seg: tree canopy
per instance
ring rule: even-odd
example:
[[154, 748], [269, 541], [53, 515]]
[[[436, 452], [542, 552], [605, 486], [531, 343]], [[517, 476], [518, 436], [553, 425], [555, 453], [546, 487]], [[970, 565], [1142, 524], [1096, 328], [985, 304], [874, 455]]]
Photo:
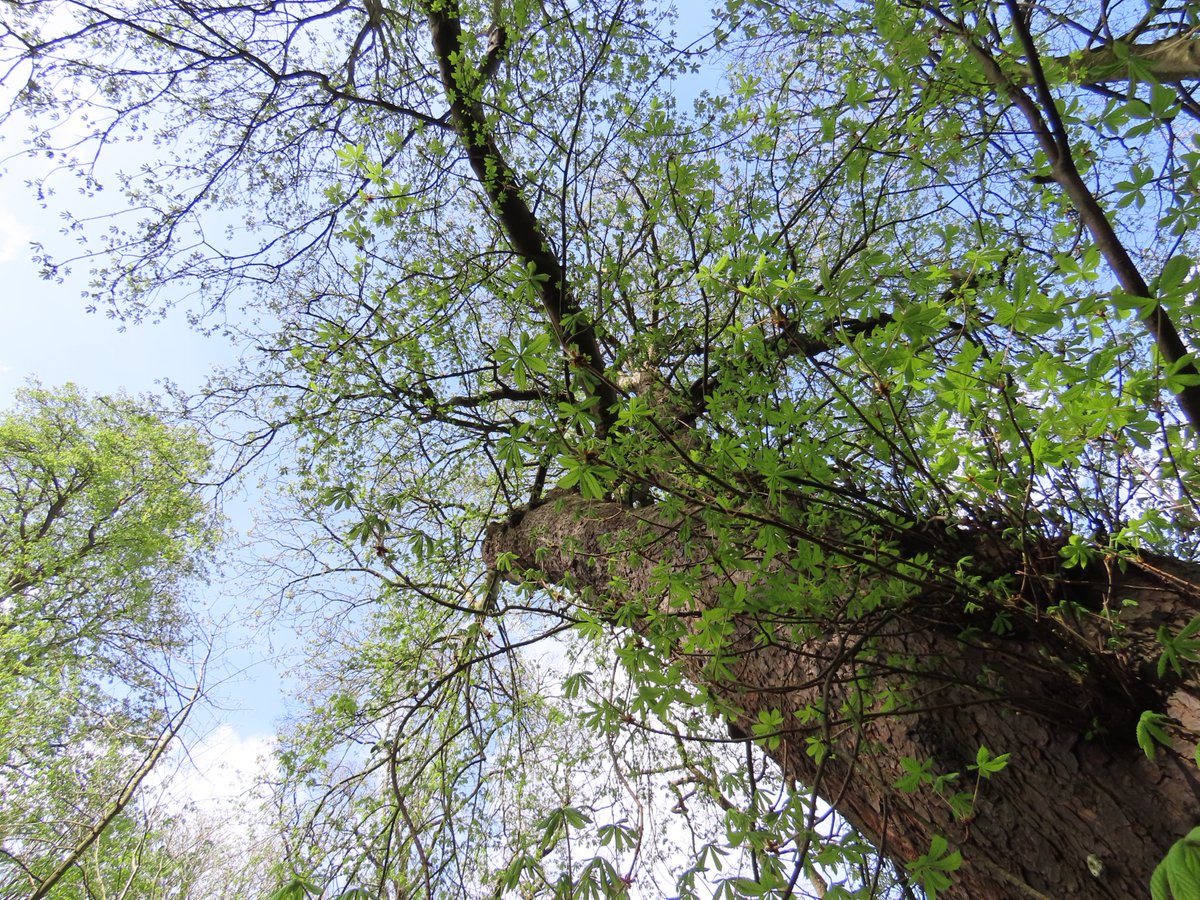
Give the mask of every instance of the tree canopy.
[[[654, 893], [903, 895], [914, 882], [931, 896], [1130, 896], [1144, 890], [1154, 866], [1194, 824], [1197, 714], [1196, 430], [1200, 423], [1195, 262], [1200, 56], [1194, 7], [1135, 3], [727, 2], [695, 38], [679, 39], [668, 7], [638, 0], [236, 3], [12, 3], [4, 41], [15, 102], [6, 124], [28, 123], [30, 148], [59, 167], [37, 186], [49, 204], [66, 171], [92, 196], [114, 182], [122, 195], [106, 230], [72, 221], [87, 242], [75, 260], [41, 254], [48, 276], [90, 260], [93, 302], [130, 318], [160, 313], [186, 285], [199, 326], [226, 328], [249, 348], [243, 368], [218, 375], [195, 412], [238, 432], [239, 465], [258, 459], [283, 498], [273, 535], [284, 590], [311, 619], [309, 711], [287, 734], [281, 754], [294, 888], [409, 896]], [[135, 169], [111, 158], [123, 141], [145, 157]]]
[[109, 896], [147, 876], [160, 877], [166, 855], [130, 805], [134, 792], [168, 747], [201, 692], [203, 652], [187, 600], [188, 587], [203, 578], [220, 533], [217, 518], [198, 490], [208, 466], [209, 450], [190, 428], [169, 426], [143, 405], [124, 397], [88, 397], [72, 385], [58, 390], [28, 387], [0, 420], [0, 845], [0, 897]]

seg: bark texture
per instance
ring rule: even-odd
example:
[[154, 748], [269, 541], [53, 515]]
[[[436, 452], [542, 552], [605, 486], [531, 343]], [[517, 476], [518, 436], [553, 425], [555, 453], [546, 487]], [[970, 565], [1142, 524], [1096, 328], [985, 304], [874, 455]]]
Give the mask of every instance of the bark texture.
[[1124, 53], [1119, 55], [1110, 44], [1086, 51], [1075, 59], [1063, 58], [1058, 61], [1069, 68], [1073, 80], [1078, 83], [1091, 85], [1130, 80], [1131, 63], [1160, 82], [1176, 82], [1193, 80], [1200, 77], [1200, 40], [1190, 31], [1145, 44], [1127, 43], [1122, 45]]
[[[1002, 637], [976, 627], [959, 591], [940, 582], [901, 591], [902, 599], [863, 616], [828, 615], [819, 635], [789, 627], [787, 609], [737, 615], [728, 643], [734, 658], [731, 677], [715, 680], [704, 656], [676, 648], [675, 656], [689, 674], [737, 712], [737, 725], [747, 732], [762, 710], [784, 712], [783, 741], [771, 755], [788, 776], [815, 789], [896, 861], [910, 861], [928, 850], [931, 837], [940, 833], [964, 854], [950, 898], [1147, 896], [1150, 873], [1172, 843], [1200, 821], [1200, 781], [1192, 758], [1200, 728], [1200, 707], [1194, 677], [1160, 680], [1155, 673], [1158, 626], [1177, 629], [1200, 611], [1200, 567], [1172, 560], [1146, 559], [1140, 566], [1061, 571], [1053, 542], [1013, 550], [988, 534], [960, 532], [948, 538], [913, 537], [913, 541], [960, 558], [970, 556], [990, 579], [1000, 567], [1013, 574], [1013, 629]], [[666, 566], [702, 572], [689, 608], [669, 607], [670, 615], [687, 618], [718, 604], [732, 577], [759, 584], [753, 573], [729, 576], [698, 558], [696, 529], [685, 543], [678, 527], [647, 511], [566, 495], [492, 526], [484, 549], [490, 563], [504, 551], [545, 581], [571, 585], [582, 603], [600, 611], [635, 594], [652, 609], [668, 610], [659, 575]], [[973, 816], [956, 819], [946, 801], [927, 787], [910, 794], [895, 789], [904, 757], [934, 761], [934, 773], [962, 772], [956, 790], [970, 790], [975, 778], [968, 770], [980, 745], [1012, 757], [1007, 769], [982, 784]], [[1112, 650], [1100, 619], [1036, 614], [1065, 598], [1084, 608], [1137, 600], [1122, 612], [1122, 638]], [[1149, 760], [1135, 742], [1135, 724], [1144, 708], [1169, 713], [1173, 746]], [[824, 723], [799, 727], [793, 713], [816, 702], [829, 712]], [[878, 589], [881, 576], [846, 582], [848, 611], [856, 594]], [[809, 737], [824, 741], [830, 752], [819, 765], [805, 750]], [[878, 697], [883, 686], [900, 691], [901, 707], [889, 710]], [[787, 562], [774, 566], [769, 580], [778, 586]], [[806, 607], [798, 592], [793, 608]]]

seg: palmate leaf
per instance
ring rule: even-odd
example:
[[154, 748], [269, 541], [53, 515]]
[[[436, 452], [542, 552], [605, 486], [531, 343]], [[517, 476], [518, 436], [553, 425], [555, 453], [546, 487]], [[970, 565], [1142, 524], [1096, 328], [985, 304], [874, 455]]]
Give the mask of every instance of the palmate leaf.
[[1171, 747], [1170, 738], [1162, 726], [1168, 721], [1168, 715], [1148, 710], [1143, 712], [1138, 722], [1136, 730], [1138, 744], [1148, 759], [1154, 759], [1159, 747]]
[[1150, 882], [1152, 900], [1186, 900], [1186, 898], [1200, 896], [1200, 826], [1173, 845], [1163, 860], [1156, 868]]

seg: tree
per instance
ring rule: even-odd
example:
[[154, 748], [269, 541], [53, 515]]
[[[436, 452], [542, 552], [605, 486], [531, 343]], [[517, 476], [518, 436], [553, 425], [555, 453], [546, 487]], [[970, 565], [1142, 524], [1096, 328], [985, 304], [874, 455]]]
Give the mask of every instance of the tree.
[[[171, 280], [196, 279], [208, 311], [239, 300], [267, 311], [265, 328], [244, 325], [260, 355], [213, 386], [206, 411], [262, 421], [244, 440], [248, 456], [285, 434], [296, 442], [279, 464], [303, 524], [276, 536], [300, 560], [288, 587], [339, 611], [318, 630], [308, 717], [282, 754], [298, 822], [291, 862], [304, 878], [396, 896], [482, 889], [598, 893], [651, 877], [654, 840], [683, 845], [679, 892], [714, 877], [723, 891], [794, 893], [798, 884], [843, 880], [863, 857], [862, 834], [932, 896], [1137, 896], [1170, 846], [1196, 824], [1196, 442], [1200, 389], [1194, 357], [1197, 24], [1191, 8], [1058, 5], [728, 3], [707, 38], [677, 48], [658, 9], [630, 0], [482, 5], [429, 0], [383, 6], [27, 5], [9, 36], [23, 109], [41, 117], [103, 97], [96, 142], [145, 128], [166, 151], [121, 183], [147, 215], [97, 248], [96, 299], [138, 316]], [[527, 647], [568, 633], [621, 665], [607, 677], [575, 642], [559, 642], [552, 673], [537, 669]], [[246, 221], [225, 246], [192, 226], [207, 206], [238, 208]], [[646, 810], [652, 772], [678, 793], [677, 819]], [[685, 113], [673, 98], [719, 61], [729, 68]], [[774, 779], [734, 750], [749, 740], [779, 765]], [[832, 835], [813, 796], [825, 797], [853, 827]], [[716, 802], [720, 837], [689, 809], [699, 795]], [[35, 119], [35, 149], [61, 152], [44, 119]], [[93, 187], [108, 178], [88, 154], [77, 165]], [[718, 864], [731, 847], [745, 854], [728, 878]], [[883, 883], [871, 872], [849, 886], [868, 895]], [[655, 836], [660, 817], [692, 836]], [[579, 741], [579, 722], [606, 754]]]
[[[186, 603], [186, 588], [202, 577], [220, 536], [216, 515], [200, 495], [199, 482], [208, 467], [209, 451], [190, 428], [168, 425], [143, 405], [123, 397], [88, 398], [70, 384], [56, 391], [35, 387], [19, 392], [14, 407], [0, 419], [0, 690], [0, 797], [0, 894], [7, 897], [80, 896], [156, 896], [163, 886], [161, 838], [132, 804], [138, 787], [170, 746], [202, 692], [202, 668], [193, 657], [197, 635]], [[128, 893], [154, 871], [155, 891]]]

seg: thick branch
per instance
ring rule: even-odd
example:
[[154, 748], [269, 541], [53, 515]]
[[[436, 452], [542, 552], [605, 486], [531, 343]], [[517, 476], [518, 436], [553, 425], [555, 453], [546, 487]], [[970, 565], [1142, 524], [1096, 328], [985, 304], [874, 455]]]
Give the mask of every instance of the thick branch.
[[[980, 63], [994, 87], [1008, 96], [1024, 116], [1051, 166], [1052, 175], [1072, 203], [1123, 290], [1131, 296], [1153, 301], [1143, 320], [1165, 362], [1178, 374], [1200, 379], [1200, 375], [1174, 323], [1160, 303], [1154, 301], [1154, 295], [1114, 229], [1103, 209], [1082, 178], [1074, 162], [1069, 136], [1059, 114], [1035, 44], [1015, 0], [1006, 0], [1011, 19], [1027, 61], [1036, 101], [1020, 86], [1007, 77], [993, 56], [955, 22], [927, 7], [944, 25], [954, 29]], [[1186, 385], [1177, 395], [1179, 404], [1194, 430], [1200, 431], [1200, 383]]]
[[1143, 70], [1159, 82], [1174, 82], [1200, 79], [1200, 40], [1190, 31], [1147, 44], [1122, 44], [1123, 51], [1119, 57], [1112, 44], [1085, 51], [1077, 57], [1060, 57], [1056, 61], [1067, 68], [1073, 83], [1084, 85], [1096, 85], [1110, 82], [1130, 80], [1130, 65]]
[[597, 425], [602, 436], [612, 425], [619, 397], [605, 374], [606, 365], [593, 325], [580, 309], [548, 235], [518, 190], [517, 178], [495, 141], [494, 131], [485, 114], [481, 103], [472, 93], [483, 88], [464, 66], [461, 27], [455, 3], [428, 4], [428, 16], [441, 78], [453, 122], [463, 142], [474, 173], [487, 194], [513, 248], [530, 269], [549, 320], [573, 367], [581, 374], [589, 392], [598, 398]]
[[[666, 651], [688, 678], [707, 687], [716, 705], [741, 732], [779, 739], [764, 748], [785, 774], [825, 796], [886, 854], [904, 863], [925, 852], [934, 833], [945, 837], [965, 855], [949, 897], [1079, 896], [1121, 898], [1142, 894], [1150, 871], [1177, 836], [1193, 826], [1198, 787], [1190, 774], [1200, 714], [1193, 687], [1179, 682], [1164, 701], [1157, 693], [1163, 682], [1147, 677], [1161, 648], [1154, 636], [1160, 624], [1175, 630], [1197, 612], [1197, 567], [1161, 560], [1122, 572], [1062, 573], [1052, 544], [1019, 552], [988, 531], [960, 535], [967, 544], [938, 555], [1006, 564], [1030, 597], [998, 599], [976, 591], [970, 599], [999, 605], [1013, 619], [1006, 635], [986, 634], [987, 614], [964, 613], [963, 596], [943, 582], [916, 593], [898, 592], [870, 614], [849, 617], [855, 595], [873, 590], [874, 577], [846, 576], [841, 561], [831, 558], [826, 574], [831, 596], [815, 607], [803, 587], [788, 595], [787, 558], [777, 558], [778, 572], [725, 571], [705, 557], [703, 529], [695, 526], [689, 538], [657, 513], [561, 495], [517, 519], [490, 526], [483, 553], [490, 565], [504, 552], [538, 581], [570, 584], [579, 603], [602, 615], [640, 599], [650, 619], [672, 617], [683, 625]], [[924, 784], [915, 791], [895, 789], [913, 761], [928, 763], [934, 775], [969, 772], [981, 747], [1014, 756], [1011, 767], [978, 787], [971, 816], [953, 815], [946, 790]], [[1045, 590], [1064, 591], [1083, 608], [1101, 609], [1109, 593], [1137, 601], [1120, 613], [1121, 651], [1105, 651], [1103, 615], [1065, 623], [1038, 612]], [[745, 581], [748, 597], [729, 618], [720, 667], [711, 667], [713, 651], [689, 649], [688, 630], [702, 627], [706, 612], [721, 605], [732, 580]], [[1148, 759], [1132, 738], [1137, 715], [1146, 708], [1162, 709], [1175, 725], [1165, 761]], [[673, 601], [662, 576], [674, 573], [691, 578], [685, 605]], [[1104, 863], [1103, 879], [1090, 872], [1090, 856]], [[768, 736], [758, 724], [768, 718], [782, 723]]]

